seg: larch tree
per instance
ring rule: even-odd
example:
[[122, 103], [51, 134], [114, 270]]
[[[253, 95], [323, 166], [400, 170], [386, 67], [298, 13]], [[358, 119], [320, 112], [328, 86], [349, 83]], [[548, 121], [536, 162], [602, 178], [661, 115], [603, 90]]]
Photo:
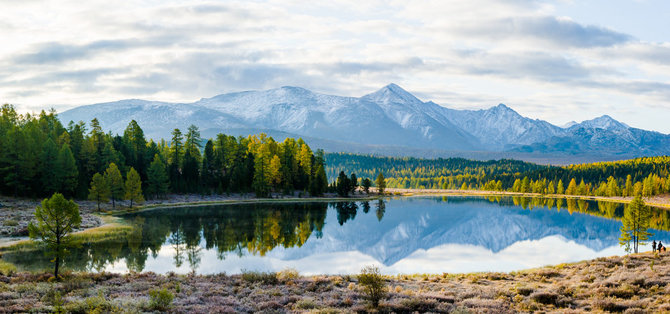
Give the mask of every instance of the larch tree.
[[384, 175], [380, 172], [377, 177], [375, 182], [378, 190], [379, 195], [383, 195], [386, 187], [386, 183], [385, 180]]
[[125, 199], [130, 201], [130, 208], [132, 208], [134, 203], [143, 203], [144, 199], [141, 186], [142, 185], [140, 177], [138, 173], [135, 169], [131, 167], [127, 174], [127, 178], [125, 184]]
[[60, 191], [68, 196], [72, 196], [76, 190], [77, 186], [78, 175], [78, 171], [75, 159], [72, 152], [67, 144], [63, 144], [58, 154], [57, 165], [57, 177], [59, 181]]
[[104, 177], [109, 187], [110, 191], [110, 197], [112, 201], [113, 208], [115, 208], [115, 201], [124, 198], [124, 187], [123, 178], [120, 171], [115, 163], [110, 163], [108, 168], [105, 171]]
[[100, 203], [104, 202], [108, 202], [111, 192], [107, 181], [100, 173], [96, 173], [93, 177], [90, 186], [88, 197], [88, 199], [92, 201], [96, 201], [98, 211], [100, 211]]
[[60, 280], [59, 271], [60, 262], [68, 252], [67, 249], [73, 245], [73, 242], [70, 233], [81, 224], [81, 218], [77, 204], [70, 200], [65, 199], [63, 195], [59, 193], [55, 193], [51, 198], [43, 200], [40, 206], [36, 206], [35, 213], [36, 224], [32, 222], [28, 225], [29, 234], [32, 239], [37, 239], [45, 245], [47, 254], [54, 256], [54, 276], [57, 281]]
[[638, 253], [639, 245], [645, 245], [645, 241], [653, 234], [647, 231], [650, 227], [651, 217], [651, 209], [647, 206], [645, 204], [640, 194], [638, 194], [624, 210], [624, 215], [622, 220], [623, 224], [621, 231], [620, 244], [625, 246], [627, 252], [631, 252], [631, 242], [634, 253]]
[[164, 197], [167, 193], [169, 188], [169, 177], [167, 172], [166, 167], [159, 154], [155, 154], [154, 158], [149, 167], [148, 171], [147, 194], [156, 198]]

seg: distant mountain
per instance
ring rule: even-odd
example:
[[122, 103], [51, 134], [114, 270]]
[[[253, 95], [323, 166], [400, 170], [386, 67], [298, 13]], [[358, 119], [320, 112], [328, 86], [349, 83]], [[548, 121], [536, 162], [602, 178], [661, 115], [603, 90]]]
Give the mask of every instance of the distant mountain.
[[604, 155], [638, 156], [670, 155], [670, 136], [657, 132], [632, 128], [604, 114], [600, 117], [570, 126], [565, 134], [554, 136], [544, 141], [523, 146], [513, 149], [518, 152], [551, 154], [556, 153], [568, 153], [572, 154], [597, 153]]
[[666, 154], [670, 154], [670, 136], [661, 133], [632, 128], [607, 116], [559, 127], [545, 121], [525, 117], [503, 104], [482, 110], [459, 110], [447, 108], [430, 101], [424, 102], [395, 84], [390, 84], [375, 92], [358, 98], [319, 94], [300, 87], [284, 87], [262, 91], [250, 91], [224, 94], [190, 103], [171, 103], [133, 99], [78, 107], [59, 114], [62, 121], [89, 121], [96, 116], [105, 130], [121, 134], [131, 120], [136, 120], [151, 139], [170, 138], [173, 128], [185, 129], [192, 124], [197, 125], [207, 138], [220, 132], [236, 135], [244, 135], [265, 132], [280, 140], [286, 137], [302, 137], [329, 151], [345, 151], [359, 153], [380, 153], [390, 155], [411, 155], [419, 157], [432, 157], [467, 156], [471, 158], [517, 158], [527, 160], [545, 160], [560, 159], [567, 163], [577, 159], [595, 160]]

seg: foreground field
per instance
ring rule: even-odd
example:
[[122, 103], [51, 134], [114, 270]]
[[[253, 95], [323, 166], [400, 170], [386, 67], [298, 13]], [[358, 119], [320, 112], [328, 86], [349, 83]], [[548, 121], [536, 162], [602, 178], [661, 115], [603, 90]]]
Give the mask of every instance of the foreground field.
[[368, 311], [391, 312], [518, 312], [547, 311], [576, 312], [604, 311], [634, 313], [670, 312], [670, 255], [653, 256], [650, 252], [622, 257], [612, 257], [510, 273], [492, 273], [389, 276], [385, 278], [388, 289], [388, 297], [383, 299], [378, 309], [371, 308], [355, 276], [322, 276], [302, 277], [291, 271], [276, 273], [247, 273], [240, 275], [158, 275], [150, 273], [120, 275], [116, 274], [68, 274], [62, 283], [49, 282], [49, 274], [33, 274], [23, 273], [0, 276], [0, 312], [50, 312], [60, 308], [72, 313], [103, 312], [125, 312], [168, 311], [182, 313], [241, 312], [364, 312]]

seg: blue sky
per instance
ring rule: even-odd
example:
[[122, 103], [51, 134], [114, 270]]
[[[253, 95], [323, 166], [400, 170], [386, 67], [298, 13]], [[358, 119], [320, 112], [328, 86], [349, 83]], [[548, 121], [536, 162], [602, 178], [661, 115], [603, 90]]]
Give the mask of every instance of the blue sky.
[[234, 91], [266, 89], [289, 85], [301, 86], [318, 92], [358, 97], [393, 82], [424, 99], [449, 107], [479, 109], [504, 103], [524, 115], [558, 124], [588, 119], [607, 114], [632, 126], [670, 134], [670, 2], [658, 0], [562, 1], [503, 0], [459, 1], [454, 0], [368, 1], [343, 0], [322, 2], [295, 0], [235, 1], [72, 1], [0, 0], [0, 102], [15, 104], [23, 113], [53, 107], [60, 111], [79, 105], [130, 98], [182, 102]]

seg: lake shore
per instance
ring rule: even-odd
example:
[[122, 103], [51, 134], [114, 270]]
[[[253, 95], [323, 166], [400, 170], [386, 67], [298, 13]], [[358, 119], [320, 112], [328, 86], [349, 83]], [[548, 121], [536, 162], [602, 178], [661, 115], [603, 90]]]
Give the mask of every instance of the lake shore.
[[[242, 312], [307, 312], [338, 313], [365, 312], [371, 310], [356, 276], [299, 276], [295, 271], [285, 271], [278, 273], [247, 273], [240, 275], [159, 275], [152, 273], [111, 274], [75, 273], [66, 274], [63, 283], [48, 282], [49, 274], [34, 274], [24, 273], [0, 275], [0, 310], [24, 312], [30, 311], [47, 312], [54, 310], [54, 302], [61, 302], [65, 310], [77, 312], [125, 310], [130, 312], [159, 310], [157, 300], [149, 295], [152, 289], [165, 289], [166, 293], [175, 297], [166, 309], [179, 313]], [[431, 274], [385, 276], [384, 280], [388, 289], [388, 297], [383, 299], [378, 312], [488, 312], [492, 313], [546, 311], [574, 312], [609, 311], [632, 313], [670, 312], [670, 255], [666, 253], [659, 256], [647, 252], [622, 257], [616, 256], [508, 273]]]
[[[298, 191], [292, 195], [275, 194], [270, 198], [258, 198], [251, 194], [209, 195], [189, 194], [173, 194], [164, 199], [148, 200], [141, 205], [130, 208], [127, 201], [116, 201], [116, 208], [110, 203], [101, 204], [101, 210], [98, 211], [96, 202], [84, 200], [75, 200], [80, 208], [82, 218], [82, 225], [75, 233], [95, 233], [99, 231], [108, 232], [111, 227], [124, 227], [116, 224], [110, 226], [106, 217], [127, 213], [143, 211], [175, 206], [183, 207], [190, 206], [225, 205], [253, 203], [344, 201], [361, 201], [379, 199], [380, 195], [376, 194], [376, 190], [373, 186], [370, 194], [365, 194], [359, 190], [356, 195], [344, 198], [332, 193], [319, 197], [303, 197]], [[34, 217], [34, 208], [39, 205], [41, 200], [21, 198], [0, 197], [0, 221], [4, 222], [0, 226], [0, 248], [6, 248], [27, 241], [27, 225]], [[569, 198], [622, 203], [629, 203], [633, 197], [604, 197], [556, 194], [546, 195], [535, 193], [522, 193], [502, 191], [433, 189], [407, 189], [387, 188], [384, 197], [403, 196], [407, 197], [416, 196], [506, 196], [529, 197], [558, 198]], [[648, 205], [666, 209], [670, 209], [670, 195], [665, 194], [644, 199]]]
[[[82, 218], [82, 225], [75, 233], [97, 232], [99, 230], [107, 230], [111, 227], [105, 217], [131, 212], [137, 212], [175, 206], [183, 207], [188, 206], [198, 206], [252, 203], [297, 202], [330, 201], [358, 201], [375, 199], [380, 196], [360, 194], [346, 198], [339, 197], [333, 193], [327, 194], [321, 197], [303, 197], [300, 192], [293, 195], [274, 194], [271, 198], [258, 198], [251, 194], [210, 195], [188, 194], [172, 194], [163, 199], [146, 200], [143, 204], [129, 208], [129, 202], [121, 200], [113, 207], [111, 202], [99, 205], [102, 210], [98, 210], [96, 202], [85, 200], [75, 200], [79, 207]], [[4, 197], [0, 197], [0, 222], [0, 248], [4, 248], [25, 242], [28, 235], [27, 226], [34, 217], [34, 211], [36, 206], [40, 205], [41, 200], [37, 199]]]
[[[442, 195], [447, 196], [507, 196], [530, 197], [555, 198], [568, 198], [599, 201], [605, 201], [621, 203], [629, 203], [634, 197], [622, 197], [618, 196], [614, 197], [556, 194], [522, 193], [517, 192], [499, 191], [473, 190], [432, 189], [409, 189], [387, 188], [386, 192], [391, 195], [412, 196], [426, 196], [431, 195], [438, 196]], [[666, 209], [670, 209], [670, 194], [664, 194], [643, 198], [647, 205]]]

